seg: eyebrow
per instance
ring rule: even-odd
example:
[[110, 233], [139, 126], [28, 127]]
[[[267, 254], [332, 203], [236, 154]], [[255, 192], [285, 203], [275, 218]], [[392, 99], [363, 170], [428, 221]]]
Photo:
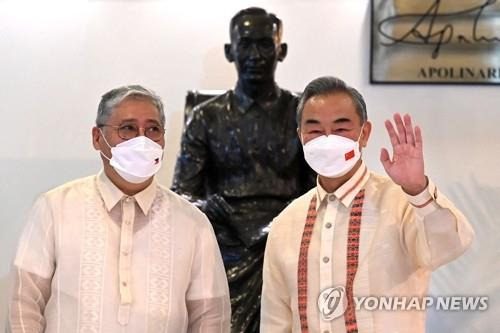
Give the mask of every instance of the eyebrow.
[[[137, 122], [137, 119], [133, 118], [126, 118], [128, 119], [123, 119], [122, 118], [121, 123], [132, 122]], [[160, 124], [160, 121], [155, 119], [146, 119], [146, 123], [147, 122], [157, 123]]]
[[[351, 123], [352, 121], [351, 119], [347, 118], [340, 118], [336, 119], [332, 122], [335, 124]], [[316, 119], [307, 119], [305, 122], [305, 124], [320, 124], [320, 121]]]
[[333, 123], [337, 124], [341, 123], [345, 123], [352, 122], [350, 119], [346, 118], [341, 118], [334, 120], [334, 122]]
[[307, 119], [305, 122], [305, 124], [320, 124], [320, 121], [315, 119]]

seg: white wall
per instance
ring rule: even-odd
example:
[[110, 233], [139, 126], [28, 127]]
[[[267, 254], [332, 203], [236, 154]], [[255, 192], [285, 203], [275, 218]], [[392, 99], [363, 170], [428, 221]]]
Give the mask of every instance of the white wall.
[[383, 172], [378, 157], [381, 145], [389, 145], [382, 122], [394, 112], [410, 112], [423, 129], [427, 173], [470, 219], [477, 232], [477, 239], [470, 251], [457, 261], [437, 270], [433, 275], [432, 294], [490, 295], [490, 310], [482, 313], [429, 313], [428, 332], [481, 332], [498, 330], [493, 316], [500, 311], [500, 241], [500, 223], [494, 213], [500, 206], [500, 133], [497, 129], [500, 121], [500, 95], [498, 87], [466, 86], [369, 85], [369, 0], [348, 0], [198, 1], [192, 0], [174, 1], [0, 1], [0, 115], [3, 126], [0, 137], [0, 202], [3, 206], [0, 215], [0, 332], [5, 318], [6, 285], [10, 262], [29, 207], [38, 194], [65, 181], [96, 172], [100, 167], [98, 155], [92, 148], [90, 132], [100, 96], [109, 89], [125, 84], [140, 83], [154, 90], [164, 98], [168, 121], [165, 165], [160, 174], [160, 182], [170, 185], [175, 158], [178, 150], [185, 93], [188, 89], [224, 89], [232, 87], [236, 77], [232, 66], [225, 61], [221, 47], [228, 38], [228, 22], [236, 10], [256, 4], [278, 14], [284, 21], [284, 38], [289, 44], [289, 56], [278, 68], [277, 80], [281, 86], [299, 92], [312, 78], [327, 74], [339, 76], [360, 90], [367, 100], [369, 117], [375, 126], [365, 158], [372, 169]]

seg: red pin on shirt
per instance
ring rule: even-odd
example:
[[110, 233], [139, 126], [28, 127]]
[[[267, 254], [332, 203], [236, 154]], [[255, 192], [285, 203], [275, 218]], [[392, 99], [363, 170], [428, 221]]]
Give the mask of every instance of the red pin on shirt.
[[155, 161], [155, 165], [159, 163], [160, 159], [159, 161], [159, 158], [156, 158]]

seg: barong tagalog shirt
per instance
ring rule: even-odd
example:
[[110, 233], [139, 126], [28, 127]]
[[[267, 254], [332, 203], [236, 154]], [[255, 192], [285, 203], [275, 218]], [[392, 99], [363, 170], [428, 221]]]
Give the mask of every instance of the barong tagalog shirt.
[[14, 287], [9, 305], [8, 331], [60, 333], [75, 332], [95, 333], [132, 332], [229, 332], [230, 314], [229, 291], [221, 257], [210, 222], [198, 209], [174, 193], [153, 181], [147, 188], [133, 196], [124, 195], [101, 171], [98, 175], [87, 177], [68, 183], [41, 195], [34, 205], [29, 221], [21, 237], [13, 268]]
[[[436, 187], [431, 180], [423, 192], [415, 196], [409, 196], [389, 178], [370, 172], [363, 162], [352, 178], [332, 193], [327, 193], [318, 182], [316, 187], [294, 201], [273, 221], [266, 248], [264, 263], [261, 321], [261, 333], [302, 332], [381, 332], [425, 332], [425, 311], [397, 309], [392, 310], [357, 307], [347, 319], [348, 311], [336, 318], [325, 318], [318, 302], [321, 292], [329, 288], [344, 287], [348, 296], [351, 288], [351, 297], [389, 296], [400, 297], [426, 296], [431, 271], [461, 255], [470, 245], [474, 237], [473, 229], [464, 216]], [[305, 229], [306, 219], [310, 222], [312, 217], [316, 218], [310, 234]], [[308, 248], [304, 258], [299, 259], [300, 254], [304, 255], [305, 244]], [[316, 209], [310, 209], [316, 195]], [[307, 267], [300, 267], [305, 261]]]

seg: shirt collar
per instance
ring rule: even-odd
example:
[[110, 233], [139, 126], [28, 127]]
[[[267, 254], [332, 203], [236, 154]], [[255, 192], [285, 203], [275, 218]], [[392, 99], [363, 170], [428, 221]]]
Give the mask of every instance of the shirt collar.
[[349, 207], [357, 194], [366, 183], [370, 175], [370, 173], [367, 168], [363, 161], [362, 161], [360, 166], [351, 178], [332, 193], [328, 193], [319, 183], [319, 176], [317, 179], [317, 194], [321, 202], [328, 196], [332, 195], [340, 201], [345, 207]]
[[[116, 185], [112, 183], [103, 170], [101, 170], [97, 176], [97, 187], [105, 204], [106, 208], [109, 212], [122, 199], [128, 196], [121, 191]], [[136, 200], [144, 215], [147, 215], [151, 207], [156, 194], [156, 190], [157, 186], [155, 178], [152, 183], [146, 188], [132, 197]]]
[[239, 82], [234, 89], [234, 98], [238, 107], [238, 109], [244, 113], [249, 110], [251, 106], [255, 103], [265, 110], [268, 110], [275, 106], [281, 96], [281, 90], [276, 84], [274, 87], [267, 95], [262, 96], [257, 100], [252, 99], [252, 98], [245, 94]]

